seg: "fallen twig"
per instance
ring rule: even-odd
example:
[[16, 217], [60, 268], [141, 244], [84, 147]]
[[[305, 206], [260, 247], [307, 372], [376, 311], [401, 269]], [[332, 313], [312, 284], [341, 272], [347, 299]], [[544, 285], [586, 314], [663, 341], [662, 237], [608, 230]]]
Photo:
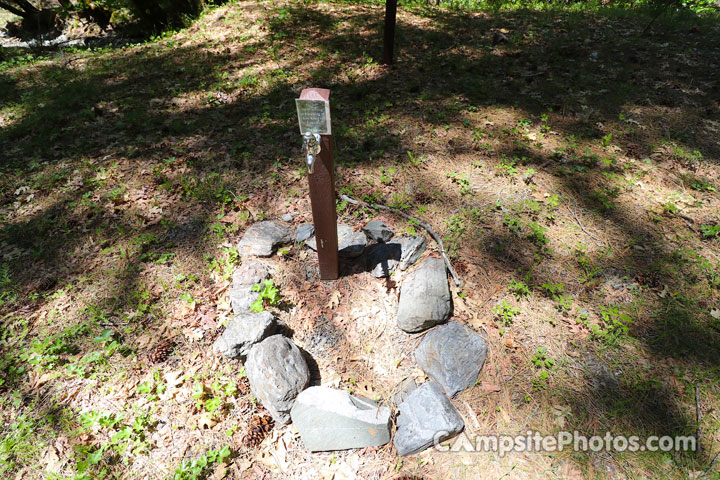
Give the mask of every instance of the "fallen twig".
[[342, 200], [354, 205], [358, 205], [373, 208], [379, 210], [389, 211], [393, 213], [415, 222], [425, 229], [436, 242], [440, 250], [443, 259], [452, 277], [455, 284], [458, 288], [462, 287], [463, 283], [460, 279], [452, 266], [444, 248], [442, 241], [435, 231], [425, 222], [417, 218], [403, 212], [397, 209], [380, 204], [369, 203], [353, 199], [347, 196], [341, 194], [340, 197]]
[[715, 456], [711, 462], [709, 467], [708, 468], [698, 479], [704, 478], [708, 476], [709, 474], [713, 469], [720, 455], [719, 451]]
[[593, 239], [601, 244], [605, 244], [589, 232], [588, 232], [580, 221], [577, 215], [575, 210], [571, 209], [570, 207], [566, 205], [567, 209], [572, 213], [577, 223], [583, 232]]
[[695, 389], [696, 415], [696, 440], [697, 444], [696, 448], [696, 452], [700, 455], [702, 450], [702, 443], [701, 445], [702, 435], [701, 425], [702, 417], [702, 411], [700, 407], [699, 390], [696, 383], [694, 387]]

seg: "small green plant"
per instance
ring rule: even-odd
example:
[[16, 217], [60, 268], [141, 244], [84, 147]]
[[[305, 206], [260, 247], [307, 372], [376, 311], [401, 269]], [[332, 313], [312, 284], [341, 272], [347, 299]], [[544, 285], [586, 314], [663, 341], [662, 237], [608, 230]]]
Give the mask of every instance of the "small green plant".
[[572, 304], [572, 300], [569, 295], [564, 294], [565, 289], [565, 285], [561, 283], [546, 282], [541, 285], [541, 288], [545, 291], [546, 295], [556, 302], [556, 308], [560, 311], [569, 310]]
[[389, 203], [389, 207], [390, 206], [399, 210], [407, 209], [411, 207], [410, 203], [408, 201], [405, 193], [392, 192], [392, 199]]
[[549, 378], [549, 373], [545, 370], [541, 370], [536, 378], [533, 378], [533, 389], [535, 392], [539, 392], [547, 388], [547, 381]]
[[260, 283], [257, 284], [252, 287], [252, 291], [259, 292], [259, 297], [250, 305], [250, 310], [256, 312], [262, 312], [267, 305], [274, 306], [280, 301], [279, 290], [275, 287], [273, 279], [267, 279]]
[[472, 195], [473, 191], [471, 184], [467, 175], [462, 175], [455, 172], [448, 172], [447, 177], [451, 179], [455, 183], [459, 185], [460, 189], [460, 195], [463, 196], [468, 195]]
[[703, 238], [714, 238], [720, 236], [720, 224], [716, 225], [712, 225], [706, 224], [708, 225], [701, 225], [701, 231]]
[[509, 290], [514, 294], [517, 299], [528, 296], [531, 294], [530, 290], [526, 283], [521, 280], [512, 280], [509, 285]]
[[600, 204], [602, 210], [607, 212], [615, 210], [617, 206], [614, 200], [619, 196], [620, 192], [619, 188], [615, 187], [602, 187], [591, 192], [590, 197], [598, 203]]
[[211, 450], [196, 459], [190, 460], [183, 460], [180, 465], [173, 474], [170, 480], [200, 480], [205, 478], [210, 474], [214, 464], [224, 463], [231, 453], [229, 446], [225, 446], [218, 450]]
[[392, 182], [392, 178], [395, 173], [396, 173], [396, 169], [391, 167], [387, 168], [387, 169], [384, 167], [380, 167], [380, 173], [379, 178], [382, 184], [389, 184]]
[[619, 307], [611, 306], [603, 306], [601, 309], [601, 316], [604, 324], [599, 325], [590, 325], [591, 334], [594, 338], [609, 344], [616, 343], [619, 338], [629, 333], [629, 326], [632, 322], [631, 316], [621, 311]]
[[608, 134], [603, 136], [601, 141], [601, 145], [604, 147], [608, 147], [610, 144], [612, 140], [612, 133], [610, 133]]
[[691, 182], [691, 188], [698, 191], [704, 191], [715, 192], [718, 190], [714, 186], [707, 181], [703, 179], [696, 179]]
[[17, 299], [17, 294], [13, 286], [13, 282], [10, 276], [10, 268], [8, 264], [0, 264], [0, 307]]
[[666, 203], [662, 205], [663, 213], [670, 215], [673, 215], [678, 213], [679, 209], [673, 202], [669, 201]]
[[408, 149], [407, 153], [410, 163], [414, 166], [419, 166], [420, 164], [425, 162], [425, 159], [423, 155], [416, 156], [410, 151]]
[[554, 360], [548, 357], [546, 349], [542, 347], [539, 347], [531, 359], [531, 361], [536, 368], [541, 368], [548, 369], [552, 368], [554, 364]]
[[586, 250], [582, 245], [576, 249], [575, 253], [576, 259], [578, 263], [582, 269], [583, 273], [583, 283], [587, 283], [598, 275], [602, 270], [600, 266], [593, 264], [592, 260], [587, 254]]
[[547, 229], [541, 226], [536, 222], [534, 221], [527, 224], [527, 227], [529, 231], [528, 238], [529, 239], [538, 246], [541, 247], [547, 245], [550, 241], [546, 235]]
[[500, 175], [507, 176], [517, 176], [518, 172], [517, 164], [516, 160], [503, 157], [500, 161], [499, 165], [495, 167], [499, 172]]
[[505, 326], [510, 326], [513, 322], [513, 318], [520, 313], [520, 309], [508, 304], [504, 300], [492, 308], [493, 312], [497, 314], [500, 318]]

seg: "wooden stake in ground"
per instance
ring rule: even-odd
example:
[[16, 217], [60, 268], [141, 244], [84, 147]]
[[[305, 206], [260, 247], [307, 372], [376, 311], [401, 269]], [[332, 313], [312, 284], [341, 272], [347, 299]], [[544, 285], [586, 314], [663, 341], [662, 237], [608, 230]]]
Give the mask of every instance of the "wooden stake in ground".
[[308, 170], [309, 188], [319, 263], [320, 279], [325, 280], [336, 280], [339, 275], [338, 240], [337, 235], [337, 220], [335, 200], [333, 144], [329, 103], [330, 90], [309, 87], [301, 92], [300, 98], [296, 100], [300, 130], [305, 142], [306, 160]]

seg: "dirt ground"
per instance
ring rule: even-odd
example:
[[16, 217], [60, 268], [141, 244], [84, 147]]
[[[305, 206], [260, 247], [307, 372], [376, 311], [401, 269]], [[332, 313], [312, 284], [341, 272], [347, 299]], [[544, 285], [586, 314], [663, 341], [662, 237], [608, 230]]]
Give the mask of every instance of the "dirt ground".
[[[720, 64], [720, 26], [716, 17], [662, 17], [643, 35], [648, 15], [612, 8], [582, 12], [563, 10], [465, 11], [431, 7], [400, 8], [395, 66], [380, 66], [383, 10], [378, 6], [338, 3], [232, 2], [209, 11], [186, 29], [119, 49], [13, 52], [0, 66], [0, 331], [1, 475], [7, 478], [359, 478], [363, 479], [590, 478], [717, 478], [720, 311]], [[452, 400], [465, 421], [466, 435], [577, 432], [587, 435], [700, 435], [701, 452], [443, 452], [432, 450], [407, 458], [397, 457], [393, 447], [329, 453], [307, 453], [292, 426], [252, 430], [265, 413], [249, 391], [241, 362], [214, 356], [211, 346], [231, 314], [227, 295], [232, 273], [241, 260], [235, 245], [251, 223], [293, 212], [295, 225], [312, 220], [293, 99], [307, 86], [330, 87], [339, 193], [388, 205], [427, 221], [442, 237], [464, 286], [453, 290], [453, 318], [474, 327], [490, 345], [479, 383]], [[291, 328], [294, 341], [312, 356], [316, 381], [389, 404], [403, 378], [426, 379], [411, 355], [422, 335], [407, 335], [395, 326], [398, 290], [407, 271], [394, 273], [390, 282], [373, 278], [360, 261], [343, 263], [338, 282], [319, 281], [315, 253], [293, 244], [269, 259], [281, 301], [267, 307]], [[426, 233], [399, 216], [337, 202], [339, 221], [357, 227], [379, 217], [399, 235]], [[428, 256], [438, 253], [428, 236]]]

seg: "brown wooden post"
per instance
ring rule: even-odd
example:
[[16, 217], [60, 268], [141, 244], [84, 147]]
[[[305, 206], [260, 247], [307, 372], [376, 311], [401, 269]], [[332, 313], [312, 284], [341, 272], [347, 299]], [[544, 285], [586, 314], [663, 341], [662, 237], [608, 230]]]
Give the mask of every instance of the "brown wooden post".
[[384, 33], [383, 64], [389, 65], [393, 64], [395, 35], [396, 20], [397, 4], [397, 0], [386, 0], [385, 22]]
[[[300, 100], [320, 100], [328, 103], [326, 120], [328, 134], [320, 134], [320, 151], [315, 157], [312, 172], [308, 174], [309, 182], [309, 189], [319, 263], [319, 271], [321, 280], [333, 280], [339, 277], [338, 243], [336, 206], [335, 202], [333, 140], [330, 128], [329, 107], [330, 90], [317, 88], [308, 88], [303, 90], [300, 96]], [[301, 120], [301, 133], [317, 133], [315, 132], [302, 132], [302, 118]]]

